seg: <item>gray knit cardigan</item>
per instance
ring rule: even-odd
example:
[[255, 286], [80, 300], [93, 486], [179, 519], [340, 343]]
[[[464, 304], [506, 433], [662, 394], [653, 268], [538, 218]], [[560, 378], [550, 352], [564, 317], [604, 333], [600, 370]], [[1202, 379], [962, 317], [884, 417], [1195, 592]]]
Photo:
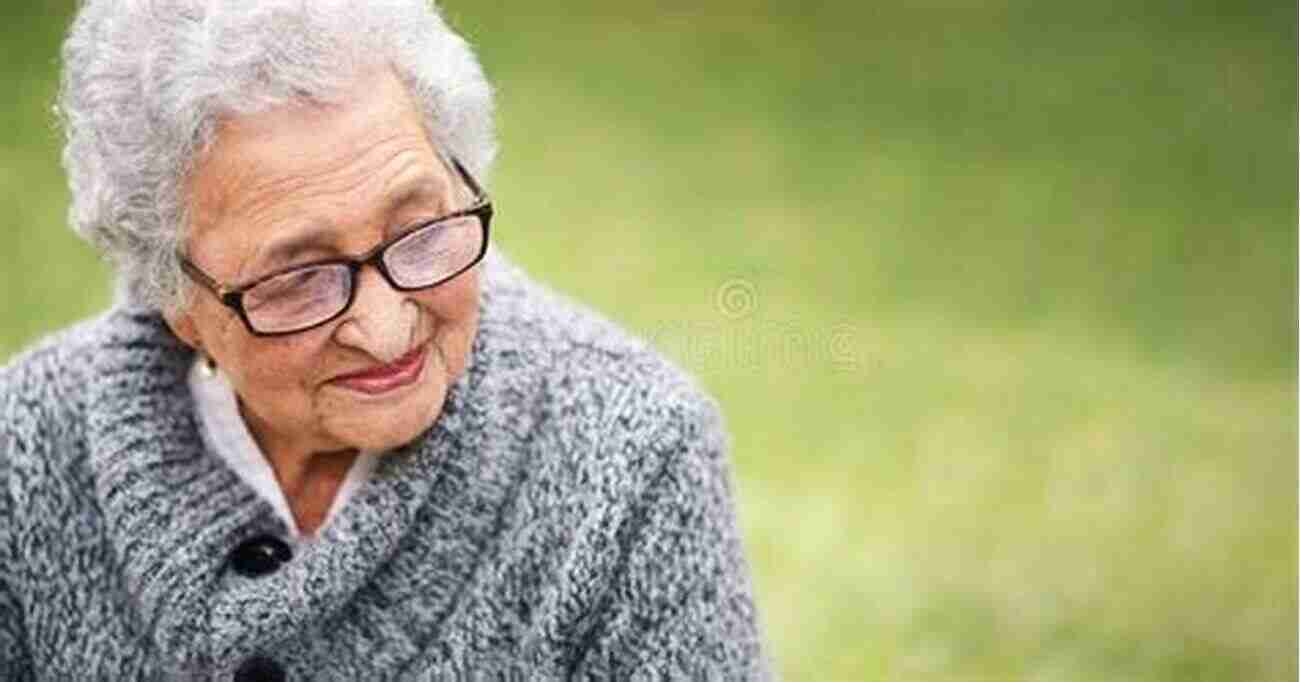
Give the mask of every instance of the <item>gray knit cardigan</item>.
[[0, 369], [0, 680], [334, 680], [765, 679], [770, 675], [737, 526], [726, 457], [727, 437], [717, 407], [694, 382], [647, 346], [592, 312], [544, 289], [494, 249], [485, 263], [480, 324], [466, 373], [451, 387], [442, 413], [427, 433], [383, 457], [373, 474], [319, 537], [269, 574], [252, 578], [230, 569], [231, 551], [256, 533], [288, 534], [268, 503], [202, 444], [185, 375], [194, 358], [153, 311], [124, 304], [46, 340]]

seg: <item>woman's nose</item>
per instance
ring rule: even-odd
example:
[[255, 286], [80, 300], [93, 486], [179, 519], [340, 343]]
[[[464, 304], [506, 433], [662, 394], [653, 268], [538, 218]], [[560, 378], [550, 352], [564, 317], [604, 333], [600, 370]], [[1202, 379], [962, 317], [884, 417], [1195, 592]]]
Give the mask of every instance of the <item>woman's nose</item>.
[[339, 343], [362, 350], [385, 364], [395, 361], [408, 351], [413, 338], [418, 315], [418, 306], [403, 293], [394, 289], [374, 267], [362, 267], [356, 279], [356, 290], [353, 303], [334, 335]]

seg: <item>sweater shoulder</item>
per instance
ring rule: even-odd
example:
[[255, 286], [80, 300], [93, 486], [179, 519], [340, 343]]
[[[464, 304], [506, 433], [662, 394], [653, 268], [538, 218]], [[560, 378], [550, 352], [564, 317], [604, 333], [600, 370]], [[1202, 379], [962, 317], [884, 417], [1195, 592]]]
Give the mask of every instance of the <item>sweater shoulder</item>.
[[600, 312], [542, 284], [499, 255], [485, 292], [494, 313], [485, 316], [488, 325], [512, 337], [511, 345], [545, 369], [552, 397], [578, 399], [601, 408], [606, 417], [646, 415], [652, 417], [686, 412], [700, 418], [719, 411], [717, 402], [694, 376], [639, 335]]
[[88, 410], [92, 409], [89, 389], [102, 369], [100, 361], [117, 347], [168, 343], [164, 325], [155, 311], [117, 307], [59, 330], [33, 343], [0, 366], [0, 453], [11, 470], [14, 458], [25, 456], [46, 459], [75, 450], [66, 446], [80, 437]]
[[509, 263], [498, 263], [499, 269], [486, 290], [497, 313], [495, 324], [505, 327], [541, 376], [536, 402], [551, 414], [550, 427], [566, 434], [563, 447], [552, 448], [548, 455], [568, 459], [568, 466], [622, 487], [638, 488], [667, 467], [681, 464], [681, 458], [723, 458], [730, 445], [721, 407], [696, 378], [645, 340], [601, 313], [539, 283]]
[[100, 322], [100, 318], [77, 323], [39, 339], [0, 366], [0, 518], [8, 525], [17, 524], [26, 505], [17, 503], [15, 495], [31, 496], [44, 489], [44, 483], [68, 464], [57, 459], [77, 450], [69, 446], [79, 438], [83, 421], [85, 394], [86, 371], [78, 362], [93, 354], [93, 330]]
[[10, 421], [21, 406], [65, 407], [76, 403], [78, 391], [95, 370], [96, 362], [102, 351], [117, 344], [132, 343], [143, 339], [148, 328], [161, 326], [161, 319], [156, 313], [128, 308], [113, 308], [42, 337], [0, 365], [0, 419]]
[[76, 392], [71, 390], [84, 375], [76, 360], [85, 357], [92, 344], [88, 330], [95, 326], [95, 320], [86, 320], [50, 334], [33, 343], [0, 366], [0, 428], [11, 431], [20, 427], [38, 414], [65, 411], [76, 404]]

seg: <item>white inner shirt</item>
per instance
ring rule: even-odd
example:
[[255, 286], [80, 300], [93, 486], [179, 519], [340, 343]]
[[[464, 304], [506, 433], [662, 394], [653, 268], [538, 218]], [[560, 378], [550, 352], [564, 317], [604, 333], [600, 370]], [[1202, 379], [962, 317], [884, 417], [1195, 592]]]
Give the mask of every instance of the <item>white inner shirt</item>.
[[[239, 410], [234, 390], [220, 368], [208, 368], [200, 355], [190, 369], [188, 383], [197, 408], [203, 440], [207, 448], [224, 459], [229, 467], [269, 503], [290, 530], [292, 541], [314, 541], [315, 536], [302, 534], [270, 465], [248, 428]], [[336, 493], [326, 517], [316, 533], [322, 532], [363, 482], [367, 480], [377, 461], [375, 453], [362, 452], [357, 456]]]

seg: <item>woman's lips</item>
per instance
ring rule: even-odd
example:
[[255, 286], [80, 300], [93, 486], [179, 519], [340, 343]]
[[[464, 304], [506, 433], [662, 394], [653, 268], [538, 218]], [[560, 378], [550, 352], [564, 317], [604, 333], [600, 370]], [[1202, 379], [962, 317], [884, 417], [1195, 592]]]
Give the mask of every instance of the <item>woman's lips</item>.
[[331, 382], [346, 388], [369, 394], [381, 394], [412, 383], [418, 379], [423, 369], [426, 345], [419, 345], [392, 363], [360, 372], [335, 377]]

